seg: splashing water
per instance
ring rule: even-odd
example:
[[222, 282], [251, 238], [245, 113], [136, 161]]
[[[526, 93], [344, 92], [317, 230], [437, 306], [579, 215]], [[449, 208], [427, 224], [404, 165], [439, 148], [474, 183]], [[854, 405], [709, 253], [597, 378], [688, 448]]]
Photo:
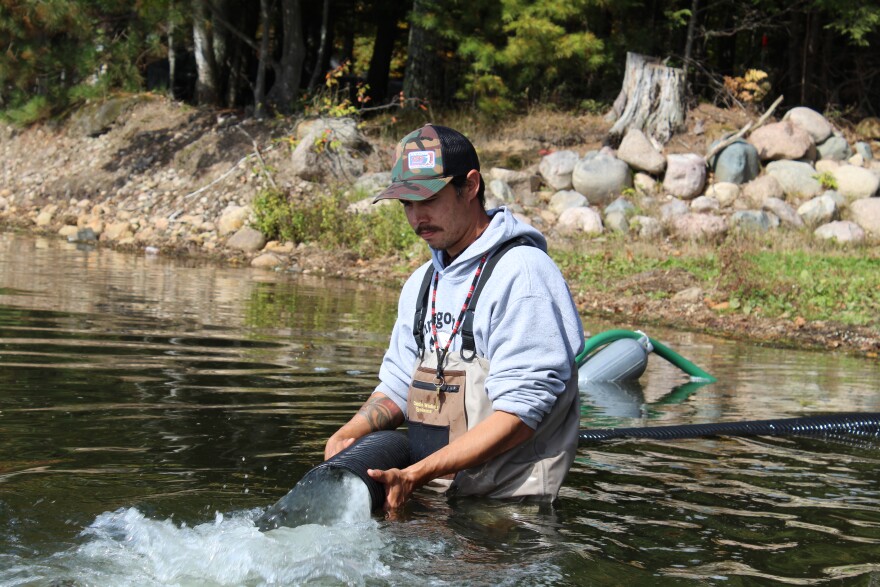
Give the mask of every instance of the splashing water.
[[350, 471], [336, 467], [318, 467], [306, 474], [289, 493], [268, 509], [256, 522], [260, 530], [272, 530], [283, 526], [294, 527], [306, 524], [317, 524], [326, 525], [355, 523], [364, 521], [370, 518], [371, 502], [369, 491], [364, 482]]
[[379, 560], [385, 544], [376, 521], [371, 519], [335, 526], [311, 524], [265, 532], [258, 531], [253, 522], [255, 511], [240, 511], [227, 517], [218, 513], [214, 521], [190, 527], [167, 520], [151, 520], [133, 507], [102, 514], [82, 532], [83, 544], [69, 551], [55, 554], [38, 564], [28, 561], [19, 566], [19, 575], [0, 577], [2, 585], [37, 584], [83, 584], [129, 586], [170, 585], [198, 585], [202, 586], [299, 584], [314, 581], [357, 585], [387, 576], [390, 570]]

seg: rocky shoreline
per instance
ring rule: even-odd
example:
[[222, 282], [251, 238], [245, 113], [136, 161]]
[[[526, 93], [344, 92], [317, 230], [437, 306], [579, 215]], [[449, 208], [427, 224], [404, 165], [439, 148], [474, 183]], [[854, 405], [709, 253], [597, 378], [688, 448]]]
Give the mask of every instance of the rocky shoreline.
[[[270, 242], [248, 225], [253, 196], [269, 187], [306, 201], [331, 186], [351, 191], [355, 213], [387, 179], [393, 145], [365, 137], [351, 120], [263, 122], [239, 118], [233, 113], [196, 110], [160, 97], [140, 96], [116, 99], [81, 110], [63, 124], [26, 129], [0, 128], [4, 170], [0, 194], [0, 226], [100, 244], [134, 252], [206, 257], [220, 262], [264, 267], [268, 269], [398, 283], [403, 276], [399, 269], [418, 262], [401, 259], [361, 259], [347, 251], [329, 251], [317, 245]], [[557, 149], [534, 139], [525, 148], [536, 154], [534, 163], [516, 171], [496, 166], [485, 170], [490, 205], [505, 204], [556, 241], [618, 232], [653, 247], [674, 242], [713, 242], [731, 231], [812, 230], [815, 238], [873, 246], [880, 238], [880, 162], [872, 158], [877, 148], [868, 126], [862, 135], [846, 134], [812, 111], [793, 109], [785, 120], [772, 122], [716, 152], [707, 162], [703, 155], [683, 149], [665, 154], [639, 132], [629, 132], [615, 151], [597, 143]], [[715, 312], [684, 283], [672, 300], [657, 301], [643, 295], [588, 291], [577, 295], [583, 314], [611, 319], [623, 327], [657, 324], [736, 337], [773, 345], [839, 349], [875, 357], [880, 351], [880, 334], [873, 328], [845, 328], [829, 323], [799, 323]], [[711, 144], [698, 128], [688, 137]]]

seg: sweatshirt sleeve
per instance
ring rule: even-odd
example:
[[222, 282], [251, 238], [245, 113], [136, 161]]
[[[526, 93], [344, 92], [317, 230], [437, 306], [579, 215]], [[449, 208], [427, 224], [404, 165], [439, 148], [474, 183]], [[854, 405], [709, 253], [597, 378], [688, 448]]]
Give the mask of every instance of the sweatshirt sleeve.
[[398, 303], [397, 316], [391, 335], [390, 342], [380, 367], [379, 376], [380, 382], [374, 391], [381, 392], [392, 399], [401, 410], [406, 413], [407, 395], [417, 356], [417, 348], [413, 333], [413, 319], [419, 290], [425, 271], [430, 269], [429, 264], [422, 270], [417, 270], [410, 277], [402, 289]]
[[534, 429], [552, 408], [556, 400], [565, 390], [569, 380], [574, 374], [574, 359], [583, 346], [583, 331], [580, 319], [566, 283], [555, 264], [542, 252], [521, 246], [515, 254], [509, 254], [499, 264], [491, 278], [497, 282], [484, 290], [490, 299], [481, 298], [480, 303], [488, 302], [488, 308], [478, 308], [477, 312], [488, 310], [480, 320], [484, 329], [481, 336], [490, 362], [490, 370], [486, 382], [486, 389], [494, 409], [517, 415], [528, 426]]

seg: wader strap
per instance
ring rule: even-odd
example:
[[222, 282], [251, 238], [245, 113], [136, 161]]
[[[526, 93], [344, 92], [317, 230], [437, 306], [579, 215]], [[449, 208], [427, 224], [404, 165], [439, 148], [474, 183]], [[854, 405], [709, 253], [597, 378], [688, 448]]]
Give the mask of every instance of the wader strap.
[[473, 330], [473, 323], [477, 301], [486, 283], [500, 259], [511, 249], [517, 246], [533, 246], [531, 241], [523, 237], [517, 237], [502, 244], [492, 255], [484, 267], [478, 284], [475, 290], [465, 315], [461, 330], [461, 336], [462, 340], [461, 353], [462, 358], [469, 361], [473, 359], [476, 354], [475, 341]]
[[433, 266], [429, 265], [426, 270], [419, 292], [417, 299], [418, 300], [413, 323], [413, 335], [417, 344], [418, 356], [422, 356], [425, 347], [424, 342], [424, 322], [427, 314], [428, 298], [428, 292], [434, 272]]

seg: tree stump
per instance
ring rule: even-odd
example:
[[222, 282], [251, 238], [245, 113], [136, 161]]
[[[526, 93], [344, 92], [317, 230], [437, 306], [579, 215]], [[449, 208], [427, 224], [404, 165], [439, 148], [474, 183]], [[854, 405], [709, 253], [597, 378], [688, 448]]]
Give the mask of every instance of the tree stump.
[[627, 130], [634, 128], [642, 131], [660, 145], [667, 143], [675, 132], [684, 129], [686, 117], [685, 92], [685, 75], [682, 69], [665, 66], [658, 59], [633, 53], [627, 53], [626, 68], [622, 88], [606, 118], [616, 120], [609, 132], [610, 142], [618, 145]]

